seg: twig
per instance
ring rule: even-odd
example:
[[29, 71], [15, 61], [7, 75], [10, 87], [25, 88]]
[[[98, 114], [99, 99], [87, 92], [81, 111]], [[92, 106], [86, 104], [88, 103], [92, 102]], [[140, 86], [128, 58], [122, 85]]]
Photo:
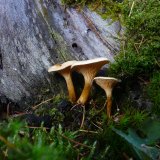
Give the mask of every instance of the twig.
[[80, 160], [80, 157], [78, 153], [77, 158], [77, 160]]
[[83, 128], [85, 117], [85, 106], [82, 106], [83, 110], [83, 114], [81, 123], [80, 128]]
[[[142, 36], [142, 38], [140, 42], [138, 43], [134, 43], [134, 46], [137, 52], [138, 54], [139, 52], [139, 50], [141, 46], [146, 40], [145, 41], [144, 36]], [[138, 45], [138, 48], [135, 46]]]
[[146, 86], [149, 82], [144, 80], [142, 77], [138, 77], [138, 79], [142, 81]]
[[7, 119], [9, 116], [10, 106], [11, 102], [10, 101], [7, 105]]
[[158, 61], [157, 62], [156, 57], [155, 59], [154, 57], [155, 61], [160, 68], [160, 65]]
[[11, 143], [2, 136], [0, 134], [0, 141], [4, 142], [9, 148], [15, 149], [16, 148], [14, 144]]
[[106, 102], [105, 102], [102, 108], [99, 110], [97, 112], [94, 116], [96, 116], [103, 111], [106, 106]]
[[99, 1], [95, 3], [95, 7], [94, 5], [92, 11], [94, 11], [98, 8], [100, 7], [98, 6], [102, 6], [102, 2], [100, 1]]
[[139, 53], [139, 51], [136, 46], [136, 43], [134, 43], [134, 47], [135, 47], [137, 53]]
[[52, 128], [44, 127], [32, 126], [26, 126], [27, 128], [38, 129], [50, 129]]
[[7, 160], [6, 159], [8, 156], [8, 147], [4, 152], [3, 150], [4, 158], [3, 160]]
[[160, 149], [160, 146], [159, 145], [155, 145], [156, 147]]
[[48, 99], [44, 101], [43, 101], [37, 105], [33, 106], [32, 109], [35, 110], [36, 109], [43, 104], [52, 100], [54, 97], [53, 97], [49, 99]]
[[14, 114], [9, 117], [14, 118], [21, 116], [28, 114], [30, 114], [25, 112], [23, 113]]
[[81, 131], [79, 132], [91, 133], [97, 134], [99, 133], [95, 131], [83, 130], [82, 129], [78, 131]]
[[129, 16], [130, 17], [135, 3], [135, 1], [133, 1], [130, 11]]
[[[81, 153], [80, 152], [80, 156], [83, 157], [89, 153], [88, 150], [87, 152]], [[82, 159], [83, 159], [84, 158], [82, 158]]]
[[80, 128], [83, 128], [85, 117], [85, 106], [80, 104], [77, 104], [73, 106], [70, 110], [72, 110], [76, 107], [80, 105], [83, 109], [83, 114], [81, 123]]
[[96, 115], [100, 113], [102, 111], [103, 111], [106, 106], [107, 102], [106, 100], [102, 108], [102, 109], [99, 110]]
[[103, 129], [94, 123], [92, 121], [91, 123], [99, 129], [103, 131]]
[[76, 107], [80, 105], [81, 104], [76, 104], [69, 110], [72, 110]]
[[91, 149], [93, 148], [89, 146], [82, 143], [76, 141], [72, 139], [70, 139], [64, 135], [60, 134], [56, 131], [54, 131], [62, 137], [66, 139], [71, 142], [76, 144], [87, 148]]
[[75, 148], [80, 145], [78, 144], [76, 144], [72, 147]]
[[139, 44], [139, 48], [140, 48], [143, 42], [143, 39], [145, 43], [144, 36], [142, 36], [142, 38]]

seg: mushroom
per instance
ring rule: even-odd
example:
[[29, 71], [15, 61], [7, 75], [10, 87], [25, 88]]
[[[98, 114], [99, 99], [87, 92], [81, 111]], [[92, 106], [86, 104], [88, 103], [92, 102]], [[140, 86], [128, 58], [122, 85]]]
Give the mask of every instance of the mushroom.
[[78, 62], [73, 64], [71, 67], [72, 70], [75, 70], [82, 74], [84, 78], [84, 82], [85, 82], [83, 90], [77, 102], [78, 103], [82, 104], [83, 105], [85, 104], [89, 96], [90, 90], [92, 85], [92, 81], [95, 76], [99, 70], [104, 64], [109, 63], [109, 60], [106, 58], [96, 58], [96, 59], [81, 61]]
[[76, 96], [75, 92], [74, 87], [71, 76], [71, 65], [72, 65], [76, 62], [78, 61], [68, 61], [62, 64], [56, 64], [48, 69], [48, 72], [56, 71], [63, 76], [66, 82], [68, 90], [69, 96], [69, 98], [72, 103], [76, 101]]
[[121, 82], [121, 81], [115, 78], [111, 77], [95, 77], [94, 79], [97, 84], [103, 89], [104, 89], [105, 92], [107, 97], [106, 106], [107, 104], [106, 108], [107, 106], [107, 115], [110, 119], [111, 114], [112, 98], [112, 91], [115, 85], [119, 82]]

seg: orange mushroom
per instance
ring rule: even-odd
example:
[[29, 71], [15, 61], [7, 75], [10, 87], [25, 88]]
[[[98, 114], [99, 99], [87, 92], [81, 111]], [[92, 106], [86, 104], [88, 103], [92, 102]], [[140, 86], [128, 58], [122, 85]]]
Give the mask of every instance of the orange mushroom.
[[76, 62], [78, 61], [68, 61], [62, 64], [56, 64], [48, 69], [48, 72], [57, 72], [63, 76], [66, 82], [68, 90], [70, 102], [71, 101], [73, 104], [76, 100], [76, 96], [74, 87], [71, 76], [71, 65], [72, 65]]
[[95, 76], [102, 66], [106, 64], [107, 63], [109, 63], [109, 60], [106, 58], [96, 58], [96, 59], [81, 61], [79, 61], [73, 64], [71, 67], [72, 70], [75, 70], [82, 74], [84, 78], [85, 83], [84, 86], [83, 90], [77, 102], [78, 103], [82, 104], [83, 105], [87, 102], [89, 95], [92, 84], [92, 81]]
[[107, 97], [107, 102], [106, 100], [107, 107], [106, 105], [107, 109], [107, 115], [110, 119], [111, 115], [111, 111], [112, 101], [112, 91], [115, 85], [119, 82], [121, 82], [120, 80], [112, 77], [95, 77], [94, 80], [102, 89], [104, 89], [105, 92]]

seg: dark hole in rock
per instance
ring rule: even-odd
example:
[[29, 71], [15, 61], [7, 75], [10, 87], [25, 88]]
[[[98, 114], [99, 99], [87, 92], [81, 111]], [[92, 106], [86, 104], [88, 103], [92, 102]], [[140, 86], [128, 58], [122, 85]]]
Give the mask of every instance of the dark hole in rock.
[[74, 43], [73, 42], [72, 47], [76, 52], [77, 54], [78, 52], [80, 56], [83, 52], [81, 47], [76, 44], [78, 43]]
[[88, 34], [91, 30], [89, 27], [87, 30], [87, 32]]
[[65, 17], [63, 17], [63, 20], [66, 21], [68, 19]]
[[17, 53], [21, 52], [20, 51], [18, 47], [16, 47]]
[[77, 48], [78, 47], [77, 43], [73, 43], [72, 46], [73, 48]]

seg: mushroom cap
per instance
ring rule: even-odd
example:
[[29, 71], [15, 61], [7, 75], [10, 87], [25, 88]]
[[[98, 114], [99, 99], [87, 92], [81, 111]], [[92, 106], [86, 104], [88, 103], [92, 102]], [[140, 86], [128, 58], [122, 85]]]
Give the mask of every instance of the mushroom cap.
[[104, 89], [110, 87], [112, 88], [113, 87], [119, 82], [121, 82], [121, 80], [111, 77], [95, 77], [94, 79], [97, 84], [102, 88]]
[[100, 63], [101, 67], [103, 65], [110, 62], [109, 61], [107, 58], [104, 58], [100, 57], [102, 58], [97, 58], [89, 60], [79, 61], [75, 63], [71, 66], [71, 69], [76, 70], [80, 70], [80, 67], [81, 69], [84, 65], [86, 67], [90, 65], [96, 65], [97, 63], [98, 67]]
[[69, 61], [65, 62], [62, 64], [56, 64], [48, 69], [48, 72], [57, 71], [61, 71], [69, 67], [75, 63], [76, 62], [78, 61], [72, 60], [74, 61]]

